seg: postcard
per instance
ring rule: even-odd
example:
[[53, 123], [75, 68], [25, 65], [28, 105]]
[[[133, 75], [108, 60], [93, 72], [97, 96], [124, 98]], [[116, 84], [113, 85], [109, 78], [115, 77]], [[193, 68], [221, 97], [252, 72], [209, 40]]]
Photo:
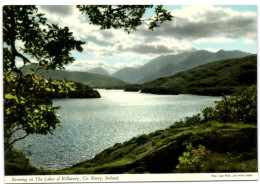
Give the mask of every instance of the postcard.
[[3, 134], [4, 175], [5, 183], [108, 183], [137, 182], [246, 181], [258, 181], [257, 98], [257, 85], [258, 19], [257, 4], [239, 5], [176, 5], [118, 4], [40, 5], [22, 5], [4, 4], [2, 8], [3, 22]]

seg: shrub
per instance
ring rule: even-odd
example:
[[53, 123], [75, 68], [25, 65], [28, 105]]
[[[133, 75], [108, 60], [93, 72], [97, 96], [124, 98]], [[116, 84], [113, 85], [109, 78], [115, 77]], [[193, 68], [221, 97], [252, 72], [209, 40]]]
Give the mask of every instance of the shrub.
[[191, 117], [186, 117], [185, 120], [187, 126], [198, 125], [203, 123], [201, 118], [201, 114], [200, 113], [195, 115], [194, 115]]
[[221, 101], [218, 102], [215, 108], [209, 108], [209, 107], [202, 110], [203, 116], [205, 120], [215, 120], [225, 122], [235, 122], [240, 123], [238, 122], [247, 123], [254, 123], [254, 125], [257, 121], [257, 90], [256, 85], [254, 85], [242, 91], [238, 91], [229, 97], [225, 96], [222, 97]]
[[202, 114], [205, 122], [207, 121], [214, 120], [215, 119], [214, 108], [210, 107], [206, 107], [206, 108], [202, 110]]
[[199, 125], [205, 122], [204, 121], [202, 118], [202, 117], [200, 113], [195, 115], [194, 115], [191, 117], [186, 117], [184, 121], [182, 119], [179, 121], [174, 123], [170, 128], [182, 128], [186, 127]]
[[147, 142], [149, 140], [149, 136], [145, 134], [142, 135], [136, 138], [137, 145], [143, 144]]
[[207, 150], [206, 150], [205, 146], [201, 145], [199, 145], [197, 149], [194, 148], [191, 143], [190, 144], [186, 146], [187, 152], [184, 152], [182, 156], [179, 156], [178, 161], [179, 159], [179, 163], [176, 167], [177, 170], [183, 172], [199, 172], [204, 165], [202, 161], [211, 155], [211, 151]]

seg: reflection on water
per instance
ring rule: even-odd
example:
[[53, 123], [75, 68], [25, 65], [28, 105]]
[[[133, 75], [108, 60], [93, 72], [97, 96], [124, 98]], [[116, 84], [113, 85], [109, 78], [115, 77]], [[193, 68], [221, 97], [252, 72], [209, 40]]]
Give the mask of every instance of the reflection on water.
[[64, 99], [54, 100], [54, 106], [63, 106], [59, 112], [61, 119], [61, 123], [62, 127], [58, 127], [56, 132], [51, 135], [42, 136], [40, 135], [31, 135], [23, 140], [18, 142], [15, 146], [20, 149], [27, 150], [29, 149], [32, 154], [29, 157], [33, 165], [46, 169], [59, 169], [68, 167], [74, 164], [91, 158], [103, 150], [117, 143], [121, 143], [141, 134], [152, 132], [159, 129], [163, 129], [171, 125], [176, 121], [198, 113], [204, 108], [210, 106], [214, 106], [214, 101], [219, 100], [219, 97], [213, 97], [189, 95], [159, 95], [145, 94], [133, 92], [124, 92], [120, 90], [98, 90], [101, 94], [102, 98], [98, 99]]

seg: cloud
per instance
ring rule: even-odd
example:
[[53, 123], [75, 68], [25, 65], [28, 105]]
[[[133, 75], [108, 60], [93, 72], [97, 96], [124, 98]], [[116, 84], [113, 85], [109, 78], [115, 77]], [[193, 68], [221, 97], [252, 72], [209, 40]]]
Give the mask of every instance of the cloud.
[[161, 54], [172, 53], [179, 49], [172, 48], [172, 46], [166, 45], [161, 40], [149, 39], [149, 43], [145, 45], [144, 43], [147, 37], [141, 37], [133, 32], [132, 34], [128, 34], [122, 30], [117, 30], [113, 29], [109, 30], [100, 30], [98, 26], [90, 25], [86, 19], [87, 16], [83, 15], [75, 6], [71, 6], [73, 13], [69, 16], [62, 17], [58, 15], [56, 11], [50, 11], [50, 7], [44, 7], [40, 6], [40, 11], [46, 14], [48, 21], [56, 23], [60, 25], [61, 27], [68, 26], [73, 33], [76, 39], [79, 39], [87, 43], [83, 47], [83, 54], [99, 57], [113, 57], [125, 59], [134, 59], [149, 60], [154, 58]]
[[83, 41], [87, 42], [91, 42], [94, 43], [98, 45], [107, 46], [111, 46], [112, 44], [104, 40], [101, 40], [99, 39], [95, 36], [90, 36], [86, 37], [87, 38]]
[[[240, 38], [245, 41], [241, 44], [254, 44], [253, 40], [257, 40], [257, 14], [253, 12], [237, 12], [227, 8], [211, 6], [184, 6], [171, 12], [174, 17], [172, 22], [165, 22], [153, 31], [148, 30], [146, 25], [140, 26], [137, 31], [128, 34], [120, 29], [100, 30], [98, 26], [90, 25], [87, 16], [83, 14], [74, 6], [39, 6], [40, 13], [45, 13], [46, 17], [48, 21], [56, 23], [61, 27], [68, 26], [70, 30], [75, 38], [87, 42], [83, 46], [83, 51], [80, 56], [81, 60], [74, 61], [77, 64], [68, 66], [71, 70], [86, 71], [89, 69], [100, 66], [109, 71], [110, 73], [124, 66], [131, 67], [130, 62], [134, 62], [131, 66], [138, 66], [138, 62], [143, 63], [164, 54], [176, 54], [195, 49], [192, 45], [205, 44], [211, 51], [216, 49], [210, 44], [221, 43], [231, 43]], [[84, 54], [99, 59], [88, 61], [84, 61]], [[110, 64], [105, 62], [105, 58], [109, 58], [110, 63], [116, 63], [113, 59], [122, 61], [122, 64]], [[102, 62], [100, 58], [104, 59]]]
[[67, 71], [68, 70], [75, 71], [87, 71], [94, 68], [99, 67], [106, 68], [110, 68], [111, 66], [111, 65], [104, 61], [100, 60], [78, 60], [66, 66]]
[[248, 39], [246, 38], [243, 43], [248, 45], [251, 44], [255, 44], [256, 42], [256, 40], [250, 39]]
[[248, 12], [236, 12], [230, 9], [225, 9], [220, 7], [208, 6], [184, 6], [182, 9], [173, 11], [172, 14], [175, 16], [172, 22], [167, 22], [162, 24], [160, 29], [150, 32], [144, 29], [138, 32], [141, 35], [145, 36], [154, 37], [163, 36], [172, 37], [179, 40], [190, 40], [206, 38], [217, 38], [236, 39], [241, 37], [256, 38], [257, 36], [257, 14]]
[[121, 62], [116, 63], [113, 65], [110, 64], [102, 60], [78, 60], [74, 62], [65, 66], [66, 70], [75, 71], [86, 71], [90, 70], [94, 68], [100, 67], [104, 69], [110, 73], [111, 74], [112, 74], [121, 69], [127, 67], [137, 68], [143, 65], [143, 63], [139, 62], [127, 63]]
[[223, 50], [220, 48], [217, 49], [213, 48], [205, 48], [202, 50], [207, 50], [207, 51], [215, 53], [219, 51], [219, 50]]
[[113, 37], [114, 37], [114, 35], [112, 31], [110, 30], [104, 30], [100, 33], [102, 34], [104, 39], [109, 39]]
[[141, 67], [143, 64], [144, 63], [139, 62], [127, 63], [123, 63], [119, 62], [121, 63], [117, 63], [112, 66], [117, 70], [122, 69], [126, 67], [137, 68]]
[[64, 5], [40, 5], [39, 7], [43, 10], [47, 11], [47, 12], [52, 14], [56, 14], [60, 16], [68, 16], [72, 14], [73, 12], [73, 8], [72, 6]]
[[126, 49], [129, 50], [133, 52], [141, 54], [154, 53], [159, 54], [157, 53], [161, 54], [166, 53], [171, 53], [174, 51], [170, 49], [163, 45], [152, 45], [140, 44], [136, 44], [129, 48]]

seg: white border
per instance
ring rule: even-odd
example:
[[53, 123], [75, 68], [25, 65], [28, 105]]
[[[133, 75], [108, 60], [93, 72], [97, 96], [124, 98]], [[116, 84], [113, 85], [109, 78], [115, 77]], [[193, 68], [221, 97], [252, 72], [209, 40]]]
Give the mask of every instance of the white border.
[[[104, 180], [98, 182], [112, 183], [119, 182], [149, 182], [172, 182], [185, 181], [189, 182], [194, 181], [204, 181], [195, 183], [205, 183], [205, 181], [211, 181], [211, 183], [219, 183], [218, 181], [236, 181], [234, 182], [242, 181], [244, 184], [244, 181], [252, 181], [249, 183], [258, 183], [254, 180], [259, 180], [259, 176], [258, 173], [209, 173], [183, 174], [135, 174], [105, 175], [59, 175], [19, 176], [4, 176], [4, 166], [3, 149], [1, 149], [0, 154], [0, 183], [75, 183], [75, 181], [70, 180], [66, 180], [66, 179], [62, 181], [62, 177], [77, 178], [81, 179], [80, 183], [84, 183], [97, 182], [96, 180], [91, 180], [92, 177], [99, 177], [106, 178], [106, 176], [118, 177], [118, 180]], [[87, 0], [89, 1], [77, 0], [72, 1], [70, 0], [64, 0], [60, 1], [54, 0], [1, 0], [0, 3], [1, 7], [0, 22], [1, 29], [2, 27], [2, 6], [8, 4], [34, 4], [41, 5], [43, 4], [48, 5], [61, 4], [65, 5], [78, 4], [141, 4], [152, 4], [175, 5], [193, 5], [200, 4], [223, 5], [259, 5], [260, 0], [236, 0], [238, 1], [230, 0], [184, 0], [180, 1], [158, 0], [116, 0]], [[1, 87], [0, 94], [1, 98], [0, 103], [0, 121], [3, 122], [2, 111], [3, 113], [3, 102], [2, 95], [3, 97], [2, 86], [2, 77], [0, 83]], [[3, 125], [1, 125], [0, 130], [0, 147], [3, 148]], [[83, 181], [83, 177], [87, 177], [90, 178], [89, 181]], [[2, 49], [0, 49], [0, 59], [3, 60], [2, 53]], [[0, 70], [0, 74], [2, 75], [2, 63], [1, 61]], [[57, 181], [48, 181], [48, 177], [52, 178]], [[27, 182], [22, 182], [23, 177], [25, 180], [27, 177]], [[16, 182], [13, 180], [18, 180], [18, 179], [22, 180]], [[258, 29], [259, 27], [259, 18], [258, 20]], [[1, 37], [1, 45], [2, 43], [2, 35]], [[239, 177], [235, 177], [234, 174], [235, 174]], [[38, 176], [38, 181], [35, 180]], [[259, 158], [258, 160], [258, 167], [259, 165]], [[259, 135], [258, 137], [258, 143], [259, 141]], [[259, 153], [258, 151], [258, 159], [259, 157]], [[2, 34], [2, 28], [1, 31]], [[259, 128], [258, 131], [259, 134]]]
[[250, 181], [254, 180], [254, 181], [258, 180], [258, 173], [254, 172], [250, 173], [207, 173], [185, 174], [120, 174], [118, 175], [114, 174], [108, 175], [110, 174], [88, 175], [46, 175], [24, 176], [5, 176], [5, 183], [87, 183], [95, 183], [99, 182], [104, 183], [109, 183], [114, 182], [112, 183], [133, 182], [162, 182], [185, 181], [189, 182], [194, 181], [235, 181], [233, 180], [240, 181]]

